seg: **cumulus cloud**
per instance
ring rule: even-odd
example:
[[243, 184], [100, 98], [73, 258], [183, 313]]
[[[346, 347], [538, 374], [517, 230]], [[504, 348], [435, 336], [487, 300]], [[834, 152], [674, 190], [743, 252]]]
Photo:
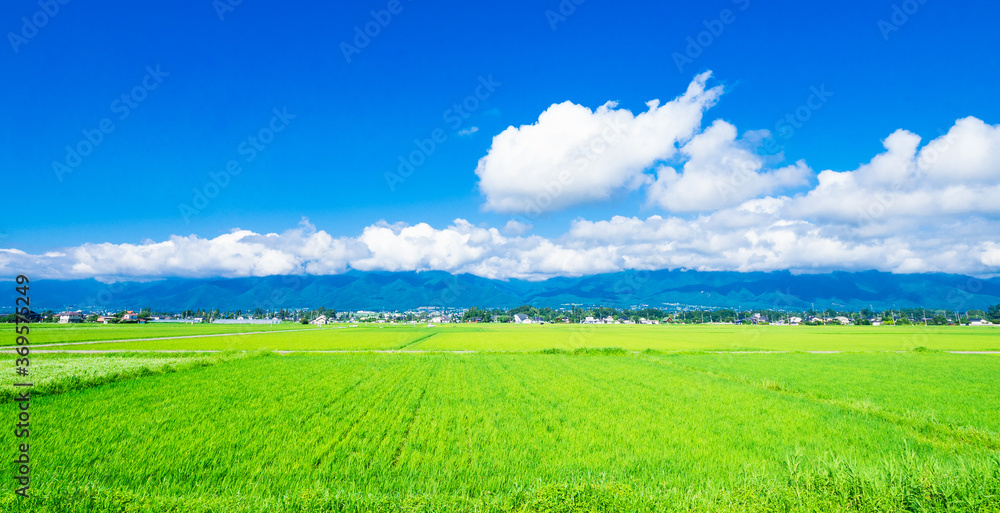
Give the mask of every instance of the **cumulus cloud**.
[[442, 230], [437, 230], [424, 222], [413, 226], [380, 224], [365, 228], [359, 239], [369, 250], [369, 256], [353, 261], [351, 266], [360, 270], [386, 270], [393, 271], [424, 270], [457, 270], [484, 257], [492, 247], [505, 241], [496, 228], [483, 229], [474, 226], [464, 219], [456, 219], [452, 225]]
[[515, 220], [509, 220], [504, 227], [502, 231], [507, 235], [518, 236], [530, 231], [533, 225], [525, 223]]
[[737, 140], [737, 127], [724, 121], [715, 121], [708, 129], [696, 135], [681, 148], [680, 152], [688, 158], [681, 171], [669, 166], [662, 166], [657, 172], [656, 181], [649, 187], [648, 196], [650, 201], [669, 211], [680, 212], [700, 212], [711, 211], [740, 204], [746, 200], [794, 187], [807, 185], [812, 172], [803, 161], [776, 170], [764, 171], [764, 158], [751, 152], [745, 143]]
[[644, 171], [659, 161], [671, 158], [677, 152], [677, 143], [691, 137], [700, 125], [704, 111], [714, 104], [722, 92], [721, 86], [706, 88], [710, 72], [696, 77], [682, 96], [661, 105], [658, 99], [647, 102], [648, 111], [634, 115], [611, 101], [595, 110], [569, 102], [554, 104], [542, 113], [534, 124], [508, 128], [493, 138], [491, 149], [478, 163], [479, 190], [485, 195], [485, 209], [499, 212], [534, 214], [561, 209], [568, 206], [607, 198], [620, 191], [633, 190], [650, 180]]
[[[815, 187], [792, 195], [776, 193], [780, 188], [801, 186], [809, 174], [805, 162], [774, 170], [737, 138], [736, 128], [721, 121], [687, 140], [679, 149], [688, 161], [680, 169], [660, 170], [650, 198], [672, 213], [644, 217], [615, 216], [606, 220], [576, 219], [560, 237], [527, 235], [532, 226], [513, 220], [500, 228], [477, 226], [460, 217], [447, 226], [379, 222], [364, 228], [357, 236], [335, 237], [304, 220], [298, 227], [279, 234], [237, 230], [212, 238], [174, 236], [167, 240], [128, 244], [99, 243], [57, 249], [36, 255], [14, 248], [0, 249], [0, 275], [30, 273], [33, 277], [67, 279], [95, 277], [106, 281], [168, 277], [231, 277], [288, 274], [335, 274], [351, 270], [423, 271], [436, 270], [502, 279], [544, 279], [556, 276], [575, 276], [623, 270], [671, 269], [816, 272], [875, 269], [900, 273], [943, 272], [982, 275], [1000, 275], [1000, 140], [1000, 127], [967, 117], [923, 146], [919, 135], [900, 129], [883, 140], [885, 150], [854, 170], [820, 172]], [[735, 168], [748, 170], [741, 187], [720, 201], [711, 184]]]
[[885, 227], [894, 231], [920, 229], [940, 225], [959, 216], [994, 215], [1000, 211], [1000, 125], [988, 125], [976, 118], [959, 119], [948, 132], [920, 147], [921, 137], [906, 130], [898, 130], [882, 141], [885, 151], [855, 170], [841, 172], [829, 170], [819, 173], [817, 186], [805, 194], [795, 198], [788, 208], [788, 215], [831, 222], [841, 222], [863, 227]]
[[32, 255], [16, 250], [0, 250], [0, 272], [12, 272], [16, 269], [31, 269], [36, 276], [61, 279], [96, 278], [107, 281], [169, 277], [236, 277], [293, 274], [334, 274], [346, 271], [350, 261], [367, 256], [369, 250], [356, 239], [332, 237], [303, 220], [299, 227], [282, 233], [259, 234], [248, 230], [234, 230], [229, 233], [210, 239], [194, 236], [173, 236], [162, 242], [147, 241], [141, 244], [90, 243], [42, 255]]

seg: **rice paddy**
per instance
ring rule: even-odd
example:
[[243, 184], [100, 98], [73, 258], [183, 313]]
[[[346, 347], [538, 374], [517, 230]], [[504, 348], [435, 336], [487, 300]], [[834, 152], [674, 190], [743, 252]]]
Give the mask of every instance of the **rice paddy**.
[[[369, 327], [68, 346], [63, 349], [202, 350], [285, 348], [295, 353], [124, 353], [93, 355], [38, 354], [39, 364], [64, 381], [76, 373], [103, 377], [52, 390], [32, 400], [32, 499], [4, 495], [0, 510], [77, 512], [492, 511], [997, 511], [1000, 499], [1000, 354], [949, 354], [935, 350], [985, 350], [999, 347], [997, 330], [881, 331], [877, 328], [669, 326], [598, 326], [583, 338], [573, 338], [576, 326]], [[0, 430], [4, 447], [16, 445], [12, 430]], [[849, 351], [841, 354], [808, 354], [808, 350]], [[794, 351], [786, 353], [742, 353], [748, 350]], [[625, 350], [582, 350], [618, 346]]]
[[[223, 324], [201, 323], [194, 324], [180, 323], [122, 324], [99, 324], [84, 323], [80, 324], [31, 324], [32, 343], [37, 344], [146, 338], [186, 336], [269, 331], [315, 329], [313, 326], [290, 323], [276, 324]], [[0, 345], [10, 345], [12, 340], [0, 340]]]
[[[456, 324], [428, 327], [424, 325], [376, 325], [354, 327], [332, 326], [295, 331], [283, 329], [271, 333], [218, 336], [221, 332], [213, 324], [204, 338], [180, 338], [161, 340], [106, 342], [75, 347], [92, 350], [249, 350], [268, 349], [282, 351], [339, 350], [491, 351], [537, 351], [550, 348], [573, 349], [580, 347], [619, 347], [632, 351], [654, 350], [659, 351], [908, 351], [918, 348], [955, 351], [1000, 351], [1000, 328], [985, 327], [884, 326], [874, 327], [852, 326], [754, 326], [708, 325], [565, 325]], [[124, 338], [145, 338], [145, 326], [136, 326], [117, 332]], [[41, 340], [32, 339], [34, 344], [55, 344], [78, 341], [47, 335]], [[200, 325], [186, 327], [181, 336], [196, 336]], [[57, 345], [46, 349], [74, 349]]]

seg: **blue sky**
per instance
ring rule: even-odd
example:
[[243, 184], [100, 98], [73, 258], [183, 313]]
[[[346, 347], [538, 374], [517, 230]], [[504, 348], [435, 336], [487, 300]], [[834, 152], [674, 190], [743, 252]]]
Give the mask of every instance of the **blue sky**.
[[[0, 221], [0, 246], [30, 255], [5, 260], [9, 273], [19, 265], [58, 277], [87, 276], [68, 273], [73, 261], [46, 261], [41, 255], [94, 244], [138, 244], [164, 242], [175, 236], [212, 240], [237, 228], [260, 234], [293, 230], [307, 217], [306, 232], [351, 239], [383, 220], [395, 230], [424, 223], [443, 231], [458, 217], [479, 228], [502, 227], [513, 218], [533, 227], [507, 236], [535, 237], [535, 251], [548, 240], [563, 249], [584, 245], [569, 235], [579, 222], [608, 222], [616, 216], [646, 220], [653, 216], [690, 222], [736, 205], [723, 205], [711, 212], [672, 208], [654, 200], [648, 184], [613, 187], [605, 199], [577, 201], [527, 219], [515, 212], [491, 210], [475, 170], [494, 145], [493, 137], [508, 128], [534, 124], [551, 105], [568, 102], [593, 110], [612, 100], [618, 108], [638, 115], [652, 98], [667, 102], [682, 95], [698, 74], [711, 70], [708, 87], [721, 87], [719, 98], [703, 109], [699, 132], [719, 119], [735, 127], [742, 145], [747, 131], [769, 129], [774, 140], [754, 154], [783, 152], [782, 166], [804, 159], [809, 171], [755, 197], [807, 195], [823, 170], [852, 172], [887, 150], [882, 141], [901, 128], [930, 141], [971, 115], [991, 129], [1000, 119], [997, 95], [1000, 4], [984, 2], [766, 2], [755, 0], [690, 2], [520, 1], [482, 4], [410, 1], [320, 2], [246, 2], [220, 11], [222, 3], [202, 0], [142, 3], [68, 3], [49, 16], [40, 2], [7, 3], [2, 21], [8, 45], [0, 51], [4, 123], [0, 164], [9, 181], [8, 204], [20, 210]], [[234, 159], [241, 168], [205, 207], [185, 217], [182, 208]], [[817, 87], [831, 94], [791, 136], [775, 136], [776, 123], [806, 104]], [[441, 139], [409, 176], [390, 187], [385, 176], [440, 128]], [[67, 161], [67, 146], [77, 147], [107, 118], [113, 128], [71, 172], [57, 172]], [[275, 124], [284, 128], [249, 161], [240, 146], [271, 124], [275, 109], [291, 115]], [[370, 263], [370, 268], [473, 270], [483, 262], [465, 259], [451, 267], [429, 257], [410, 264]], [[880, 235], [837, 232], [816, 212], [795, 217], [828, 229], [833, 240], [849, 245]], [[946, 270], [991, 273], [992, 265], [986, 256], [982, 266], [902, 265], [884, 267], [899, 272]], [[985, 207], [933, 220], [944, 225], [991, 221], [995, 212]], [[495, 86], [459, 123], [448, 110], [475, 95], [482, 79]], [[854, 256], [816, 269], [878, 267], [879, 256]], [[747, 266], [674, 260], [660, 265], [714, 269]], [[659, 164], [683, 165], [674, 155], [656, 161], [639, 175], [654, 181]], [[969, 187], [997, 185], [996, 172], [979, 170]], [[229, 271], [223, 264], [187, 274], [253, 274], [264, 271]], [[355, 35], [382, 16], [383, 24], [366, 44]], [[987, 256], [998, 240], [991, 232], [975, 242]], [[125, 111], [120, 96], [132, 90], [143, 98]], [[570, 274], [629, 267], [621, 261]], [[345, 58], [343, 45], [359, 43], [358, 51]], [[143, 276], [142, 267], [109, 273]], [[683, 53], [691, 60], [678, 69], [676, 58]], [[540, 277], [561, 273], [551, 266]], [[298, 255], [300, 272], [309, 258]], [[889, 247], [884, 238], [869, 246]]]

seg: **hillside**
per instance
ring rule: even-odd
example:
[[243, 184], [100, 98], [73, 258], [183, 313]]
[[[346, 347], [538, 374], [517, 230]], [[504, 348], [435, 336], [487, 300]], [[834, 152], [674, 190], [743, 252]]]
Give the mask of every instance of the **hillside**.
[[71, 307], [105, 309], [151, 307], [158, 310], [178, 311], [190, 308], [234, 309], [315, 307], [323, 306], [340, 310], [375, 309], [401, 310], [423, 306], [466, 307], [471, 306], [510, 307], [522, 304], [557, 307], [573, 304], [616, 306], [646, 305], [657, 307], [672, 304], [700, 306], [785, 309], [828, 308], [844, 309], [922, 307], [964, 310], [1000, 303], [1000, 278], [981, 280], [960, 275], [936, 274], [894, 274], [871, 271], [855, 273], [837, 272], [828, 274], [794, 275], [787, 272], [761, 273], [670, 271], [612, 273], [574, 278], [555, 278], [540, 282], [492, 280], [471, 275], [453, 275], [443, 272], [351, 272], [337, 276], [280, 276], [222, 279], [167, 279], [158, 281], [105, 284], [92, 280], [57, 281], [40, 279], [32, 283], [33, 307], [56, 309]]

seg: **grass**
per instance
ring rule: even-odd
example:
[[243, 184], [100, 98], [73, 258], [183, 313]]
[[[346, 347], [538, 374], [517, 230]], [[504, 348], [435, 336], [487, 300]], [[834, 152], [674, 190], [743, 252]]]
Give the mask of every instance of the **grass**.
[[583, 347], [619, 347], [629, 351], [808, 351], [908, 351], [921, 347], [931, 350], [1000, 351], [1000, 328], [899, 326], [864, 327], [860, 326], [821, 326], [641, 325], [561, 325], [455, 324], [431, 328], [421, 325], [381, 325], [352, 328], [325, 327], [306, 332], [281, 332], [253, 335], [96, 344], [84, 346], [94, 350], [153, 349], [188, 350], [333, 350], [398, 349], [432, 351], [516, 351], [533, 352], [553, 348], [572, 350]]
[[903, 417], [948, 425], [957, 429], [970, 428], [1000, 434], [1000, 355], [974, 355], [916, 352], [912, 353], [866, 354], [694, 354], [657, 357], [662, 361], [736, 380], [754, 383], [769, 383], [777, 389], [802, 393], [819, 400], [837, 402], [854, 408], [885, 411]]
[[[91, 323], [71, 324], [39, 324], [30, 324], [30, 339], [33, 344], [46, 344], [66, 342], [96, 341], [217, 334], [316, 328], [312, 326], [293, 323], [286, 323], [270, 325], [234, 324], [221, 324], [201, 323], [197, 324], [175, 323], [127, 324], [95, 324]], [[11, 345], [15, 342], [12, 337], [6, 337], [0, 341], [0, 345]]]
[[[198, 511], [996, 511], [1000, 506], [1000, 463], [989, 416], [996, 403], [996, 357], [938, 353], [838, 355], [634, 354], [607, 344], [605, 349], [535, 353], [418, 354], [307, 354], [259, 356], [69, 390], [32, 401], [33, 500], [18, 501], [9, 494], [0, 499], [3, 511]], [[11, 430], [0, 430], [0, 444], [15, 445]], [[964, 425], [975, 427], [983, 437], [959, 436]], [[947, 396], [970, 398], [949, 406]], [[924, 376], [909, 386], [907, 376]], [[906, 417], [910, 409], [925, 417]], [[434, 342], [438, 334], [415, 345]], [[853, 407], [866, 400], [871, 408]]]
[[550, 348], [574, 349], [580, 347], [620, 347], [633, 351], [651, 349], [663, 351], [699, 350], [704, 351], [737, 351], [741, 350], [806, 351], [838, 350], [845, 351], [908, 351], [919, 346], [940, 350], [1000, 350], [1000, 329], [971, 327], [880, 326], [876, 327], [848, 326], [744, 326], [722, 325], [533, 325], [484, 325], [478, 326], [461, 325], [442, 328], [440, 334], [417, 345], [414, 349], [435, 350], [535, 351]]
[[380, 350], [409, 349], [415, 343], [435, 334], [434, 329], [405, 327], [384, 328], [341, 328], [327, 327], [301, 331], [276, 331], [272, 333], [213, 336], [201, 338], [185, 338], [158, 340], [143, 340], [44, 347], [48, 350], [127, 350], [132, 351], [155, 350], [187, 351], [208, 350], [234, 351], [263, 349], [288, 351], [343, 350]]
[[18, 377], [13, 372], [0, 374], [0, 399], [8, 400], [27, 389], [13, 386], [15, 382], [29, 382], [33, 384], [31, 391], [32, 396], [61, 393], [71, 390], [86, 388], [120, 380], [187, 369], [196, 366], [210, 365], [226, 359], [242, 357], [242, 354], [226, 353], [207, 355], [200, 353], [174, 354], [167, 356], [151, 353], [129, 353], [125, 354], [89, 355], [81, 354], [35, 354], [30, 358], [29, 375], [25, 377]]

